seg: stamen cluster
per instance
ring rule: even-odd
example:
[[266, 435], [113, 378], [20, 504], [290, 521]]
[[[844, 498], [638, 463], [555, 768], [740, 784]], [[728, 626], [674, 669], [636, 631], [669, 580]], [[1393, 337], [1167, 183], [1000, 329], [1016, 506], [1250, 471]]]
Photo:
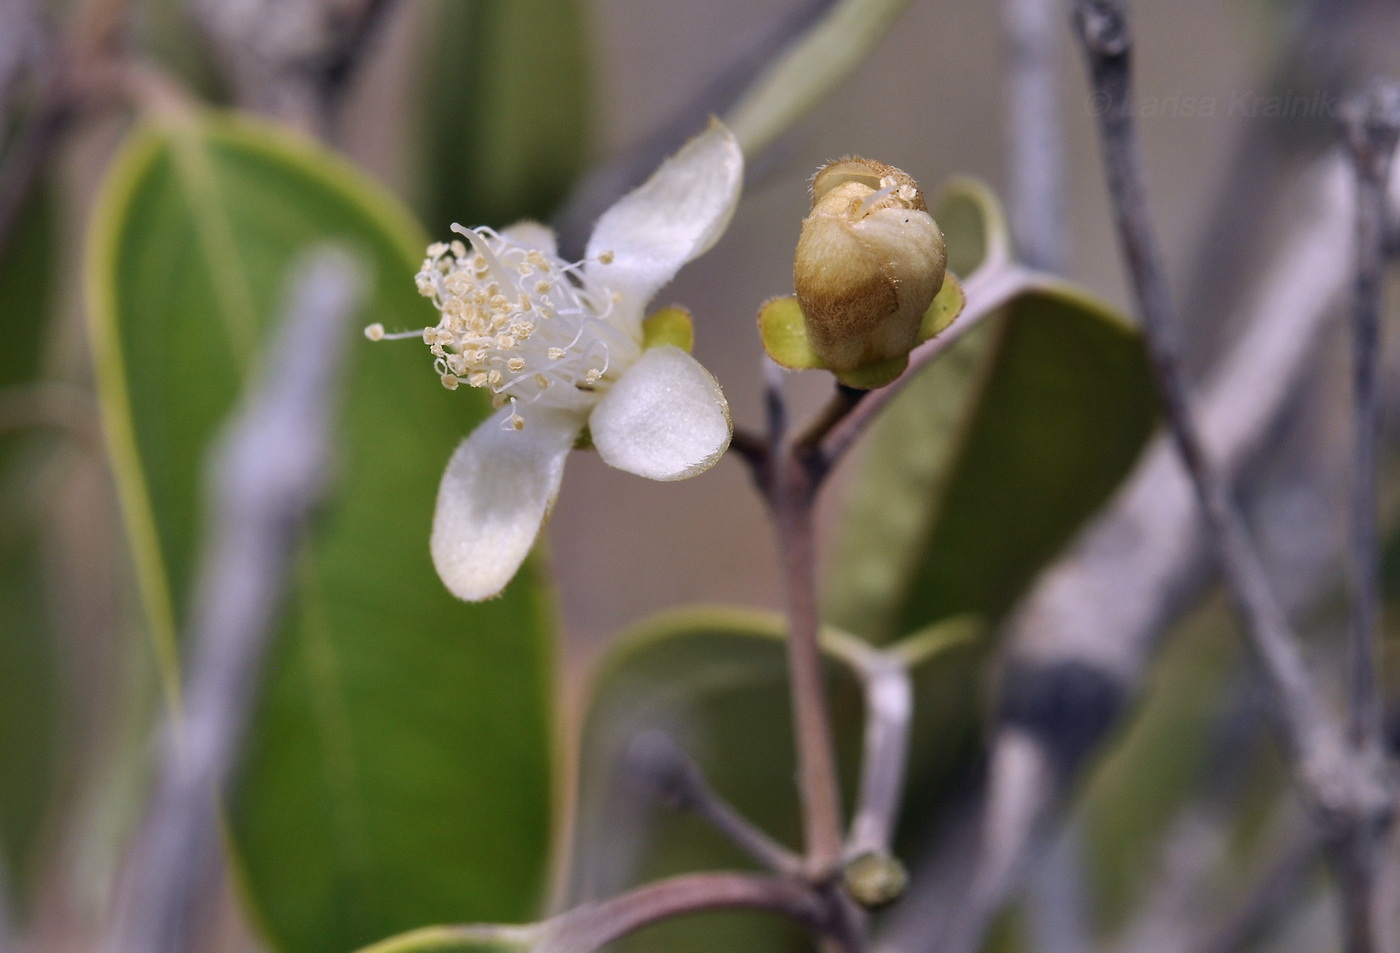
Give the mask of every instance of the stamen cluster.
[[[415, 280], [420, 293], [431, 299], [442, 315], [437, 326], [424, 329], [423, 338], [434, 356], [434, 366], [444, 386], [453, 390], [461, 383], [492, 390], [498, 407], [508, 399], [571, 406], [594, 398], [616, 363], [634, 358], [638, 345], [606, 320], [614, 304], [610, 291], [590, 282], [582, 263], [570, 264], [540, 249], [527, 247], [486, 228], [468, 229], [452, 227], [466, 239], [432, 245]], [[507, 424], [519, 430], [525, 422], [513, 413]]]

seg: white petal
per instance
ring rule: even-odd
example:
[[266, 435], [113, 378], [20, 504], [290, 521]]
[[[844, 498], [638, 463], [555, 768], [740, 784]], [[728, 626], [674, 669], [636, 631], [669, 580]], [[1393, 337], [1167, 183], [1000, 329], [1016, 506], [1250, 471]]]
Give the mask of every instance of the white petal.
[[500, 232], [502, 236], [526, 248], [542, 251], [549, 257], [557, 258], [558, 254], [556, 235], [551, 228], [532, 220], [522, 220], [511, 225]]
[[[648, 181], [618, 201], [600, 218], [587, 246], [588, 274], [622, 295], [623, 307], [629, 310], [628, 320], [640, 321], [642, 309], [662, 286], [669, 282], [683, 265], [710, 249], [726, 228], [738, 201], [743, 179], [743, 154], [733, 134], [716, 120], [708, 129], [688, 142], [678, 153], [663, 163]], [[610, 264], [602, 264], [596, 259], [609, 251], [614, 256]]]
[[433, 562], [443, 582], [454, 596], [476, 602], [497, 595], [516, 573], [529, 552], [556, 497], [561, 480], [565, 459], [584, 421], [577, 413], [528, 407], [519, 408], [526, 425], [518, 431], [507, 425], [513, 408], [505, 406], [480, 425], [454, 452], [440, 484], [430, 543]]
[[650, 348], [618, 379], [595, 407], [589, 421], [592, 440], [603, 460], [613, 466], [655, 480], [678, 480], [698, 474], [716, 463], [730, 443], [732, 427], [727, 403], [716, 380], [693, 357], [673, 345]]

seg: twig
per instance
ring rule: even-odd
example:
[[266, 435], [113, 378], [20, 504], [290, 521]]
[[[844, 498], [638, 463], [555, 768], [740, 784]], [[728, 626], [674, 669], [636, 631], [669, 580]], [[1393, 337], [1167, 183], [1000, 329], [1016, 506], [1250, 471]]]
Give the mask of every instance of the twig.
[[635, 147], [591, 170], [576, 184], [565, 202], [554, 216], [552, 224], [559, 235], [560, 248], [568, 255], [580, 254], [597, 218], [623, 195], [646, 179], [667, 155], [674, 153], [698, 129], [703, 128], [708, 116], [726, 113], [760, 74], [767, 70], [779, 52], [814, 26], [840, 0], [809, 0], [755, 41], [752, 46], [727, 65], [716, 80], [706, 86], [664, 124]]
[[232, 770], [254, 696], [258, 670], [306, 515], [321, 493], [331, 446], [334, 384], [348, 319], [358, 295], [356, 271], [342, 253], [325, 251], [308, 261], [297, 279], [266, 377], [256, 388], [211, 459], [214, 528], [202, 562], [191, 629], [192, 661], [186, 680], [186, 703], [178, 734], [167, 716], [157, 783], [144, 827], [129, 855], [127, 892], [108, 948], [116, 953], [178, 953], [195, 947], [196, 902], [217, 877], [218, 829], [214, 806]]
[[880, 651], [857, 639], [849, 639], [843, 656], [851, 662], [861, 682], [865, 701], [865, 722], [860, 780], [855, 803], [855, 811], [845, 849], [848, 859], [869, 853], [886, 854], [890, 852], [899, 811], [908, 755], [908, 740], [913, 708], [912, 688], [908, 671], [902, 661], [892, 654]]
[[43, 37], [42, 71], [35, 76], [35, 91], [27, 124], [19, 131], [0, 171], [0, 252], [7, 246], [26, 206], [68, 124], [81, 109], [104, 98], [108, 91], [98, 79], [105, 71], [101, 62], [110, 56], [124, 22], [130, 0], [86, 0], [72, 11], [62, 37]]
[[1243, 619], [1248, 639], [1263, 663], [1277, 697], [1281, 728], [1305, 789], [1323, 812], [1350, 815], [1371, 798], [1364, 772], [1349, 771], [1342, 732], [1324, 705], [1303, 659], [1299, 643], [1269, 585], [1263, 566], [1218, 465], [1207, 455], [1194, 420], [1173, 337], [1179, 325], [1147, 209], [1145, 181], [1132, 119], [1130, 91], [1130, 38], [1125, 8], [1115, 0], [1078, 0], [1074, 14], [1096, 94], [1106, 104], [1099, 121], [1104, 161], [1119, 235], [1131, 277], [1150, 360], [1171, 433], [1191, 478], [1228, 584]]
[[767, 497], [774, 520], [788, 603], [789, 631], [786, 641], [797, 750], [799, 790], [801, 795], [807, 871], [814, 882], [822, 883], [834, 876], [841, 857], [843, 827], [833, 741], [822, 670], [822, 656], [819, 644], [820, 619], [815, 590], [815, 556], [813, 525], [816, 485], [804, 462], [793, 453], [790, 444], [780, 452], [775, 477]]
[[335, 138], [339, 113], [354, 73], [371, 49], [377, 33], [393, 6], [392, 0], [350, 0], [344, 3], [327, 0], [202, 0], [194, 6], [201, 23], [222, 56], [238, 90], [240, 102], [327, 139]]
[[664, 733], [653, 729], [641, 733], [629, 744], [626, 756], [628, 768], [654, 788], [656, 795], [675, 810], [688, 811], [700, 817], [761, 865], [777, 873], [796, 877], [802, 873], [802, 859], [753, 825], [709, 786], [698, 766]]
[[1378, 389], [1387, 181], [1400, 130], [1400, 86], [1377, 81], [1368, 91], [1349, 100], [1344, 111], [1345, 138], [1356, 176], [1356, 277], [1352, 317], [1354, 408], [1354, 455], [1351, 494], [1350, 572], [1352, 585], [1348, 675], [1352, 743], [1362, 748], [1379, 748], [1382, 743], [1382, 705], [1378, 674], [1380, 587], [1380, 550], [1377, 505], [1377, 447], [1380, 423]]
[[1004, 261], [990, 262], [967, 279], [964, 285], [965, 307], [952, 324], [935, 337], [910, 352], [908, 369], [892, 383], [870, 393], [841, 418], [825, 429], [820, 441], [820, 466], [828, 470], [837, 463], [880, 412], [918, 372], [951, 348], [962, 336], [984, 318], [1002, 308], [1018, 296], [1055, 279]]
[[830, 907], [815, 889], [801, 881], [789, 878], [730, 873], [707, 873], [675, 877], [653, 883], [595, 905], [576, 908], [556, 918], [547, 925], [543, 940], [533, 948], [533, 953], [592, 953], [644, 926], [668, 918], [715, 909], [755, 909], [786, 915], [819, 934], [841, 937], [842, 925], [833, 919]]
[[96, 400], [91, 392], [70, 385], [54, 382], [43, 382], [0, 389], [0, 435], [30, 427], [48, 427], [67, 431], [87, 446], [101, 452], [103, 440]]
[[1075, 19], [1096, 95], [1106, 106], [1099, 119], [1103, 157], [1121, 245], [1127, 260], [1154, 375], [1173, 437], [1190, 474], [1228, 585], [1243, 620], [1246, 634], [1270, 679], [1276, 697], [1280, 727], [1301, 787], [1339, 844], [1338, 865], [1346, 905], [1347, 949], [1358, 953], [1372, 949], [1371, 866], [1366, 860], [1389, 823], [1393, 808], [1389, 772], [1377, 752], [1352, 751], [1341, 728], [1324, 705], [1303, 660], [1299, 642], [1269, 584], [1266, 573], [1225, 480], [1206, 453], [1194, 423], [1173, 336], [1179, 326], [1147, 209], [1145, 183], [1131, 112], [1130, 37], [1126, 10], [1120, 0], [1077, 0]]
[[[1025, 783], [1026, 774], [998, 768], [1015, 751], [1048, 764], [1062, 752], [1091, 750], [1141, 688], [1148, 661], [1161, 633], [1206, 581], [1211, 564], [1192, 484], [1167, 436], [1157, 436], [1105, 511], [1036, 581], [1008, 623], [1006, 668], [1001, 693], [1023, 695], [1026, 677], [1041, 682], [1069, 676], [1104, 686], [1101, 692], [1080, 695], [1071, 712], [1095, 698], [1118, 699], [1106, 722], [1086, 713], [1038, 724], [1000, 722], [991, 742], [988, 800], [1012, 799], [1009, 789]], [[1343, 250], [1352, 231], [1347, 171], [1340, 156], [1330, 155], [1300, 175], [1289, 193], [1300, 196], [1299, 209], [1234, 321], [1243, 330], [1201, 390], [1200, 429], [1212, 456], [1233, 482], [1256, 459], [1267, 435], [1295, 400], [1332, 313], [1345, 297], [1353, 275]], [[994, 843], [1011, 856], [1008, 863], [975, 862], [978, 895], [987, 903], [912, 897], [893, 916], [899, 920], [923, 905], [950, 905], [959, 920], [976, 922], [961, 932], [975, 939], [1013, 885], [1009, 874], [1023, 864], [1033, 835], [1083, 764], [1063, 763], [1058, 771], [1041, 774], [1051, 782], [1024, 795], [1037, 822], [1018, 833], [983, 825], [983, 853]], [[1062, 736], [1087, 724], [1098, 724], [1100, 733], [1071, 744]], [[901, 935], [926, 936], [928, 929], [900, 924]], [[1301, 603], [1316, 597], [1315, 593], [1294, 593]], [[989, 865], [1009, 873], [999, 879]], [[1400, 203], [1392, 184], [1391, 206]]]
[[1198, 949], [1198, 953], [1238, 953], [1270, 922], [1291, 907], [1303, 888], [1306, 875], [1318, 860], [1324, 846], [1324, 840], [1316, 828], [1302, 833], [1295, 833], [1279, 851], [1277, 856], [1240, 905], [1231, 912], [1225, 920], [1214, 928]]
[[1065, 149], [1059, 102], [1060, 0], [1003, 0], [1002, 19], [1009, 49], [1007, 68], [1007, 163], [1009, 171], [1008, 210], [1019, 258], [1031, 267], [1050, 272], [1063, 272], [1067, 260], [1065, 209]]

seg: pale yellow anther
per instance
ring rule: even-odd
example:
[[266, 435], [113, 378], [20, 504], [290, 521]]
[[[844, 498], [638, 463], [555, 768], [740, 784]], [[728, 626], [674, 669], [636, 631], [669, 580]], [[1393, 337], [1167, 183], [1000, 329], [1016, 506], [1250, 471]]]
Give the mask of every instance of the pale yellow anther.
[[487, 372], [487, 384], [494, 387], [498, 385], [504, 380], [503, 375], [499, 370], [493, 369]]
[[547, 350], [547, 355], [550, 360], [559, 360], [565, 357], [567, 353], [565, 349], [558, 347], [552, 347]]
[[549, 380], [542, 374], [537, 373], [534, 376], [535, 383], [542, 389], [546, 389], [549, 385]]
[[507, 418], [509, 424], [513, 429], [518, 431], [523, 429], [524, 425], [524, 419], [518, 414], [512, 414]]
[[507, 368], [512, 372], [517, 373], [523, 370], [526, 362], [522, 358], [517, 357], [507, 360]]
[[371, 341], [379, 341], [383, 339], [385, 332], [384, 326], [380, 323], [376, 322], [369, 325], [364, 329], [365, 336]]
[[435, 342], [435, 338], [437, 331], [437, 327], [426, 327], [423, 332], [423, 337], [424, 343], [430, 346]]
[[479, 388], [487, 386], [488, 382], [488, 374], [483, 371], [478, 371], [473, 373], [468, 376], [468, 382], [470, 386]]
[[608, 265], [612, 264], [615, 259], [615, 253], [611, 250], [606, 250], [599, 255], [598, 259], [601, 264]]
[[539, 294], [547, 294], [552, 288], [552, 283], [542, 280], [535, 284], [535, 291]]
[[453, 240], [449, 246], [455, 258], [464, 258], [467, 253], [466, 245], [460, 240]]
[[444, 387], [449, 390], [455, 390], [459, 385], [459, 379], [451, 373], [442, 375], [441, 382]]

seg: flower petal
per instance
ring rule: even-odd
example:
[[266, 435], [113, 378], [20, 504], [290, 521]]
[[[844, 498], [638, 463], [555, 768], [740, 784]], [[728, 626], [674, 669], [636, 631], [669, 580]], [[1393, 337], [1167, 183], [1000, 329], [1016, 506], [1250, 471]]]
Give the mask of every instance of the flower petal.
[[714, 377], [692, 357], [672, 344], [649, 349], [616, 381], [595, 407], [589, 420], [591, 439], [604, 461], [613, 466], [654, 480], [678, 480], [695, 475], [711, 467], [728, 447], [733, 431], [727, 403]]
[[526, 248], [538, 250], [553, 258], [558, 256], [557, 239], [552, 229], [538, 222], [526, 219], [517, 222], [507, 227], [500, 232], [502, 236]]
[[508, 425], [513, 408], [506, 405], [484, 422], [455, 450], [440, 484], [430, 543], [433, 562], [443, 582], [453, 594], [465, 600], [480, 601], [499, 594], [525, 560], [556, 497], [566, 458], [584, 421], [577, 413], [521, 406], [524, 428], [517, 431]]
[[[622, 295], [622, 305], [629, 322], [639, 322], [646, 303], [687, 263], [711, 248], [726, 228], [738, 201], [743, 179], [743, 154], [733, 134], [715, 119], [707, 130], [689, 141], [680, 151], [663, 163], [648, 181], [621, 199], [600, 218], [587, 246], [588, 272]], [[611, 263], [603, 264], [597, 259], [610, 251], [613, 256]]]

